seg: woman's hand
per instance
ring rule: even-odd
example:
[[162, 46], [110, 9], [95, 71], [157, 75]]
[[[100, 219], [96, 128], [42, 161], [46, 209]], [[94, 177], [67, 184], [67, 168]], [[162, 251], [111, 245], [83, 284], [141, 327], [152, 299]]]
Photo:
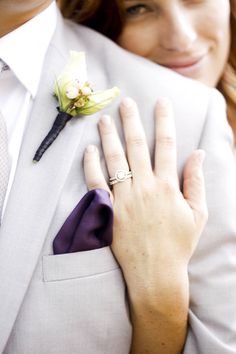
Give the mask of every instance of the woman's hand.
[[[142, 315], [145, 323], [158, 317], [164, 320], [164, 325], [160, 323], [152, 328], [158, 331], [156, 335], [166, 338], [163, 353], [177, 353], [184, 341], [188, 304], [188, 287], [187, 266], [196, 246], [206, 221], [207, 215], [202, 164], [204, 153], [200, 150], [193, 152], [186, 164], [183, 174], [183, 193], [180, 191], [176, 163], [176, 148], [174, 120], [170, 102], [166, 99], [160, 100], [156, 107], [156, 141], [154, 163], [153, 169], [144, 132], [135, 102], [127, 97], [122, 103], [120, 109], [126, 144], [127, 158], [123, 149], [114, 124], [110, 117], [104, 116], [99, 123], [99, 127], [105, 159], [110, 177], [114, 177], [117, 170], [132, 171], [133, 178], [129, 178], [122, 182], [114, 184], [112, 192], [107, 183], [100, 166], [98, 150], [94, 146], [89, 146], [85, 154], [84, 164], [86, 180], [89, 189], [102, 188], [110, 192], [114, 210], [114, 221], [112, 249], [122, 269], [127, 284], [131, 305], [131, 311], [138, 333], [145, 331], [142, 323], [137, 317]], [[173, 342], [171, 327], [173, 323], [178, 324], [177, 332], [182, 339], [182, 344], [178, 346], [178, 340]], [[136, 347], [134, 353], [142, 353], [140, 343]], [[155, 344], [155, 353], [162, 353]], [[167, 351], [172, 341], [174, 347]], [[169, 331], [168, 344], [166, 335]], [[149, 331], [148, 338], [153, 331]], [[159, 342], [161, 349], [163, 343]]]
[[[140, 276], [142, 280], [147, 280], [147, 271], [153, 270], [161, 263], [169, 263], [187, 265], [193, 253], [205, 223], [207, 214], [204, 187], [204, 183], [201, 166], [204, 154], [202, 151], [195, 151], [190, 157], [184, 170], [183, 194], [180, 190], [176, 164], [176, 150], [174, 121], [170, 103], [165, 99], [158, 103], [156, 109], [156, 144], [154, 164], [154, 169], [152, 166], [144, 132], [139, 116], [136, 104], [130, 99], [125, 99], [121, 107], [121, 115], [125, 136], [127, 152], [127, 159], [113, 123], [110, 117], [106, 116], [101, 119], [99, 126], [101, 138], [109, 175], [113, 177], [117, 170], [132, 170], [133, 178], [114, 185], [112, 192], [105, 179], [100, 166], [98, 150], [94, 147], [90, 147], [86, 150], [84, 163], [86, 180], [89, 189], [102, 188], [109, 191], [112, 199], [115, 217], [112, 249], [121, 266], [126, 277], [130, 284], [139, 280]], [[140, 275], [145, 272], [145, 279]]]

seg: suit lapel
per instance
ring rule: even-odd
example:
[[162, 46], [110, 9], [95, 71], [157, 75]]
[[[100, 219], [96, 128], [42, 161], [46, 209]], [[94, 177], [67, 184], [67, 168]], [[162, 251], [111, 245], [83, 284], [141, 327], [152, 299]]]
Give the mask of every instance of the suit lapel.
[[[75, 119], [70, 121], [53, 144], [45, 154], [39, 163], [33, 163], [32, 158], [40, 143], [49, 130], [57, 114], [57, 101], [52, 95], [55, 78], [63, 68], [69, 54], [66, 48], [63, 49], [63, 39], [61, 35], [63, 31], [63, 25], [60, 17], [57, 32], [48, 51], [43, 72], [38, 94], [31, 113], [24, 136], [14, 182], [11, 191], [0, 232], [0, 339], [0, 352], [3, 351], [35, 268], [55, 210], [60, 193], [75, 155], [85, 124], [85, 119]], [[60, 53], [58, 49], [60, 45]]]

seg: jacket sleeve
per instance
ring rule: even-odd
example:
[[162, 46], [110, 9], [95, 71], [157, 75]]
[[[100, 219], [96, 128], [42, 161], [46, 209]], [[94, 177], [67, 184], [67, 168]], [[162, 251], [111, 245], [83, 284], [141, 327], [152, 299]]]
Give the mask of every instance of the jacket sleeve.
[[206, 120], [199, 147], [206, 151], [206, 159], [204, 165], [204, 171], [206, 184], [207, 200], [209, 211], [209, 220], [200, 240], [198, 247], [191, 261], [189, 269], [190, 291], [189, 329], [183, 354], [236, 354], [236, 348], [236, 233], [236, 171], [233, 153], [232, 133], [227, 123], [225, 109], [225, 103], [219, 92], [214, 89], [209, 104]]

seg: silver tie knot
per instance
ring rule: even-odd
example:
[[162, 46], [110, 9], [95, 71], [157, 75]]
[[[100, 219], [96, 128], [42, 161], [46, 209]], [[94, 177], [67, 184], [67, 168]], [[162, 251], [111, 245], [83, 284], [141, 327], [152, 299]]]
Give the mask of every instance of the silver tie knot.
[[10, 69], [8, 65], [2, 60], [0, 58], [0, 73], [4, 71], [6, 71]]

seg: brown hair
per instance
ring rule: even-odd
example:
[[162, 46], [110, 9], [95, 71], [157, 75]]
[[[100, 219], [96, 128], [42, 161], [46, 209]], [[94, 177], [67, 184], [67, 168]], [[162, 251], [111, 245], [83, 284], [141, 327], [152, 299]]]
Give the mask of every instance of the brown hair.
[[236, 111], [236, 39], [235, 41], [236, 35], [236, 0], [231, 0], [231, 6], [234, 7], [234, 11], [231, 14], [231, 46], [228, 61], [220, 81], [217, 88], [221, 91], [225, 98], [229, 107], [228, 112], [229, 123], [231, 124], [234, 131], [236, 137], [235, 126], [235, 118], [234, 118]]
[[[94, 29], [115, 41], [117, 40], [122, 31], [125, 20], [125, 11], [123, 3], [123, 0], [73, 0], [69, 1], [65, 0], [60, 0], [60, 5], [64, 16]], [[235, 115], [236, 107], [236, 40], [235, 42], [236, 34], [236, 0], [231, 0], [231, 6], [232, 10], [231, 15], [231, 47], [228, 61], [225, 70], [219, 83], [218, 88], [222, 93], [231, 109]], [[232, 124], [232, 112], [229, 116], [230, 121]]]
[[73, 20], [78, 23], [82, 24], [94, 29], [99, 32], [103, 34], [112, 40], [116, 41], [122, 30], [124, 24], [125, 16], [124, 8], [123, 4], [123, 0], [59, 0], [59, 4], [64, 17], [69, 18]]

